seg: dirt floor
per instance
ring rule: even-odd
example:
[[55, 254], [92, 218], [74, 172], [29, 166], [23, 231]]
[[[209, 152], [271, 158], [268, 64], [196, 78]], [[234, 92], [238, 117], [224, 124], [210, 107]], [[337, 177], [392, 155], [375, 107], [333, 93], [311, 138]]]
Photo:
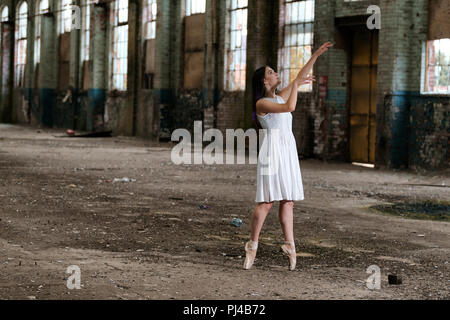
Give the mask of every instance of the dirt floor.
[[[63, 130], [49, 130], [2, 124], [0, 132], [0, 299], [450, 299], [450, 222], [412, 219], [379, 212], [368, 208], [373, 205], [424, 200], [449, 200], [450, 171], [423, 173], [366, 168], [345, 163], [328, 163], [318, 160], [300, 160], [306, 200], [294, 202], [295, 237], [298, 254], [297, 270], [289, 272], [287, 258], [281, 254], [282, 233], [278, 219], [278, 202], [273, 206], [262, 230], [257, 258], [253, 270], [243, 270], [244, 244], [250, 233], [249, 220], [254, 204], [256, 184], [256, 165], [173, 165], [170, 159], [172, 143], [156, 143], [129, 137], [95, 138], [66, 138]], [[378, 265], [381, 271], [381, 290], [371, 290], [366, 287], [367, 269], [371, 265]], [[67, 266], [78, 265], [81, 271], [81, 289], [67, 289]], [[403, 283], [399, 285], [388, 285], [388, 274], [402, 275]], [[235, 217], [243, 219], [242, 227], [234, 226], [229, 222]], [[128, 177], [131, 182], [113, 182], [114, 178]], [[200, 209], [199, 204], [209, 205], [209, 209]]]

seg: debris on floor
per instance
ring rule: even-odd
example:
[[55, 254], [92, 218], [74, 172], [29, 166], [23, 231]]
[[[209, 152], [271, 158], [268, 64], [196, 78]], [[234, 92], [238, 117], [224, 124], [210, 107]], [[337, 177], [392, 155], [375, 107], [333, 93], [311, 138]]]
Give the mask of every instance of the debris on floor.
[[233, 218], [233, 221], [232, 219], [231, 224], [237, 227], [241, 227], [243, 223], [241, 219], [237, 218]]
[[120, 182], [134, 182], [137, 180], [135, 179], [131, 179], [127, 177], [122, 177], [124, 178], [114, 178], [113, 183]]
[[398, 285], [402, 284], [402, 277], [397, 275], [389, 274], [388, 277], [388, 282], [389, 284]]

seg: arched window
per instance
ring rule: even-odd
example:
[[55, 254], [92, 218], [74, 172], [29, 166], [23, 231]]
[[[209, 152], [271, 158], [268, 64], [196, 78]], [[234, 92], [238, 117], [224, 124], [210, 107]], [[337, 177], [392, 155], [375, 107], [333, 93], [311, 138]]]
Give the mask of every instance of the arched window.
[[24, 74], [26, 61], [27, 43], [27, 25], [28, 7], [27, 2], [24, 1], [19, 4], [17, 12], [16, 21], [16, 39], [15, 62], [15, 86], [20, 87], [24, 87]]
[[8, 6], [4, 6], [1, 10], [1, 22], [5, 22], [9, 21], [9, 10]]
[[59, 34], [60, 34], [71, 31], [72, 17], [72, 0], [60, 0], [60, 6], [58, 16]]
[[156, 35], [156, 29], [157, 7], [157, 1], [155, 0], [144, 0], [143, 15], [144, 37], [147, 40], [151, 39], [155, 39]]
[[34, 61], [35, 65], [40, 62], [40, 58], [41, 30], [41, 16], [49, 11], [49, 5], [48, 0], [39, 0], [36, 9], [36, 14], [37, 14], [35, 18], [35, 40], [34, 57]]
[[115, 89], [123, 91], [127, 91], [127, 70], [128, 38], [128, 0], [115, 0], [112, 4], [112, 35], [112, 56], [111, 89]]

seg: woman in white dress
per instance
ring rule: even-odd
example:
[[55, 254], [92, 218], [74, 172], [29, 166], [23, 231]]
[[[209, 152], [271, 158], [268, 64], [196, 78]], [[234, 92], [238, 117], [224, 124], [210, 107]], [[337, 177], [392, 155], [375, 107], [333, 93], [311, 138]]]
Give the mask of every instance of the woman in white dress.
[[303, 188], [296, 144], [292, 129], [292, 112], [296, 109], [298, 90], [299, 85], [310, 83], [315, 80], [313, 76], [309, 76], [313, 66], [319, 56], [334, 45], [327, 41], [313, 54], [311, 58], [299, 72], [296, 78], [283, 90], [277, 92], [277, 88], [281, 82], [277, 73], [270, 66], [264, 66], [255, 71], [253, 78], [253, 113], [258, 129], [267, 129], [258, 157], [257, 178], [256, 205], [251, 217], [251, 232], [250, 239], [245, 245], [246, 257], [244, 263], [244, 269], [251, 269], [256, 255], [259, 235], [266, 217], [272, 206], [274, 201], [280, 201], [279, 212], [279, 218], [284, 236], [284, 243], [281, 247], [282, 251], [289, 259], [289, 269], [294, 271], [296, 263], [296, 255], [293, 228], [293, 201], [304, 199]]

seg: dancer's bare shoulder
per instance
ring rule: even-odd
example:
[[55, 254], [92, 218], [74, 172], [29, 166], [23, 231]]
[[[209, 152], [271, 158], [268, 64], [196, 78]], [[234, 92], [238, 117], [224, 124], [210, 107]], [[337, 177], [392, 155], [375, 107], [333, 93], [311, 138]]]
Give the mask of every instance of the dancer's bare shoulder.
[[259, 99], [256, 104], [256, 112], [261, 116], [263, 116], [268, 113], [276, 113], [291, 112], [291, 111], [287, 103], [277, 103], [272, 101], [268, 99]]

